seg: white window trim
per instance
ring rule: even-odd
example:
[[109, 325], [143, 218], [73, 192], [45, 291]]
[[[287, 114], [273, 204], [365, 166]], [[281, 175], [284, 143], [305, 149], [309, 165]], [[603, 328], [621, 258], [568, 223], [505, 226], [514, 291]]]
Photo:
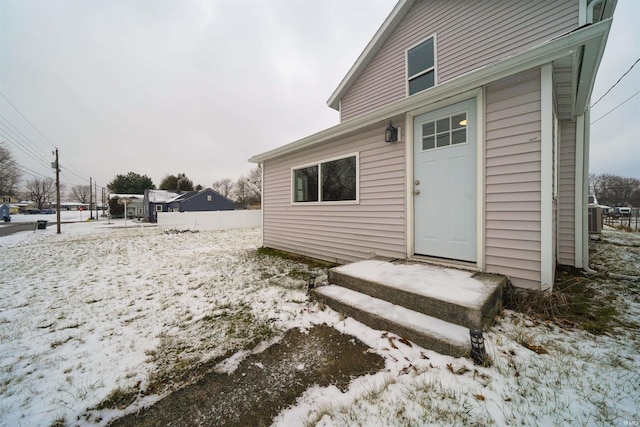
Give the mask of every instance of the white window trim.
[[[469, 127], [465, 126], [465, 130], [466, 138], [464, 143], [450, 144], [446, 146], [440, 147], [435, 147], [430, 149], [424, 150], [426, 149], [421, 148], [421, 152], [429, 151], [433, 151], [440, 150], [453, 147], [462, 146], [469, 144], [469, 133], [468, 128]], [[445, 118], [450, 118], [461, 113], [465, 113], [468, 121], [469, 113], [469, 109], [464, 109], [466, 110], [461, 110], [457, 112], [450, 115], [445, 115], [441, 116], [431, 121], [436, 122]], [[452, 130], [450, 128], [449, 133], [451, 134]], [[424, 135], [419, 135], [422, 137]]]
[[[417, 92], [414, 94], [410, 94], [409, 90], [409, 83], [410, 79], [418, 77], [432, 70], [433, 70], [434, 74], [434, 84], [431, 88], [435, 87], [438, 85], [438, 68], [437, 45], [437, 36], [435, 32], [433, 34], [408, 47], [405, 51], [405, 66], [404, 71], [405, 85], [405, 89], [406, 97], [408, 97], [422, 93], [430, 89], [430, 88]], [[433, 67], [411, 76], [407, 76], [409, 64], [408, 54], [410, 50], [429, 40], [429, 39], [433, 39], [433, 47], [434, 63]]]
[[[360, 186], [360, 169], [359, 152], [356, 152], [347, 154], [299, 165], [292, 167], [290, 173], [290, 202], [292, 206], [334, 205], [350, 205], [359, 204]], [[348, 158], [355, 157], [356, 161], [356, 200], [333, 201], [301, 202], [297, 202], [294, 198], [295, 192], [295, 170], [302, 169], [313, 166], [318, 166], [318, 198], [320, 199], [322, 195], [322, 187], [321, 164], [324, 163]]]
[[158, 212], [163, 212], [163, 206], [161, 204], [157, 204], [156, 206], [155, 204], [155, 211]]

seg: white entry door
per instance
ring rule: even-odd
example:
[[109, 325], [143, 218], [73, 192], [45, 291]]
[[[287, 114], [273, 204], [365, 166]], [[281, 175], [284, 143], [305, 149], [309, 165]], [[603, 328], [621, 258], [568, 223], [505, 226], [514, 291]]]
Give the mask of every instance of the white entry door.
[[476, 261], [477, 222], [476, 185], [476, 131], [477, 127], [476, 100], [472, 99], [415, 117], [414, 122], [414, 208], [415, 254], [467, 261]]

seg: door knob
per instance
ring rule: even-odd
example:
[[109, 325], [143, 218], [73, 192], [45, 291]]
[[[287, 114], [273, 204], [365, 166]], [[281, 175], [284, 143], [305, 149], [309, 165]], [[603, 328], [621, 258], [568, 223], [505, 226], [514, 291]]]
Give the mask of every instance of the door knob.
[[415, 180], [415, 185], [419, 185], [420, 184], [420, 180]]

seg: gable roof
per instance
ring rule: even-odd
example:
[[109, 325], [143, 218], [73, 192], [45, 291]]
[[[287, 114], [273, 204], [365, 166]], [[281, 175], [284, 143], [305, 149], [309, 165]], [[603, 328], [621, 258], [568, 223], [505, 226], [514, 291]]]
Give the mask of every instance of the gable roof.
[[[355, 62], [327, 101], [328, 106], [338, 111], [340, 110], [340, 101], [373, 59], [383, 45], [392, 34], [416, 2], [418, 0], [399, 0], [396, 5]], [[586, 8], [592, 16], [581, 18], [585, 20], [590, 19], [592, 23], [596, 23], [612, 17], [616, 6], [617, 0], [586, 0]]]
[[228, 201], [231, 203], [236, 203], [214, 190], [210, 188], [205, 188], [199, 191], [192, 191], [181, 194], [177, 197], [170, 201], [176, 201], [183, 202], [193, 198], [202, 194], [209, 193], [216, 196]]
[[328, 106], [339, 111], [339, 101], [349, 89], [366, 68], [378, 51], [397, 27], [408, 12], [411, 7], [416, 3], [416, 0], [399, 0], [396, 5], [360, 55], [356, 61], [335, 90], [327, 102]]

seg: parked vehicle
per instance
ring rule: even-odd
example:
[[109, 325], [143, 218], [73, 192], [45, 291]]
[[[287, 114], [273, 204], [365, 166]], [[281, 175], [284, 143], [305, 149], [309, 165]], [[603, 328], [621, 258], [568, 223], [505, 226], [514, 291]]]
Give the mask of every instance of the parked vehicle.
[[624, 217], [629, 217], [631, 213], [631, 208], [627, 207], [616, 207], [615, 206], [613, 215], [615, 218]]
[[39, 212], [42, 214], [54, 214], [56, 213], [55, 209], [44, 209]]

